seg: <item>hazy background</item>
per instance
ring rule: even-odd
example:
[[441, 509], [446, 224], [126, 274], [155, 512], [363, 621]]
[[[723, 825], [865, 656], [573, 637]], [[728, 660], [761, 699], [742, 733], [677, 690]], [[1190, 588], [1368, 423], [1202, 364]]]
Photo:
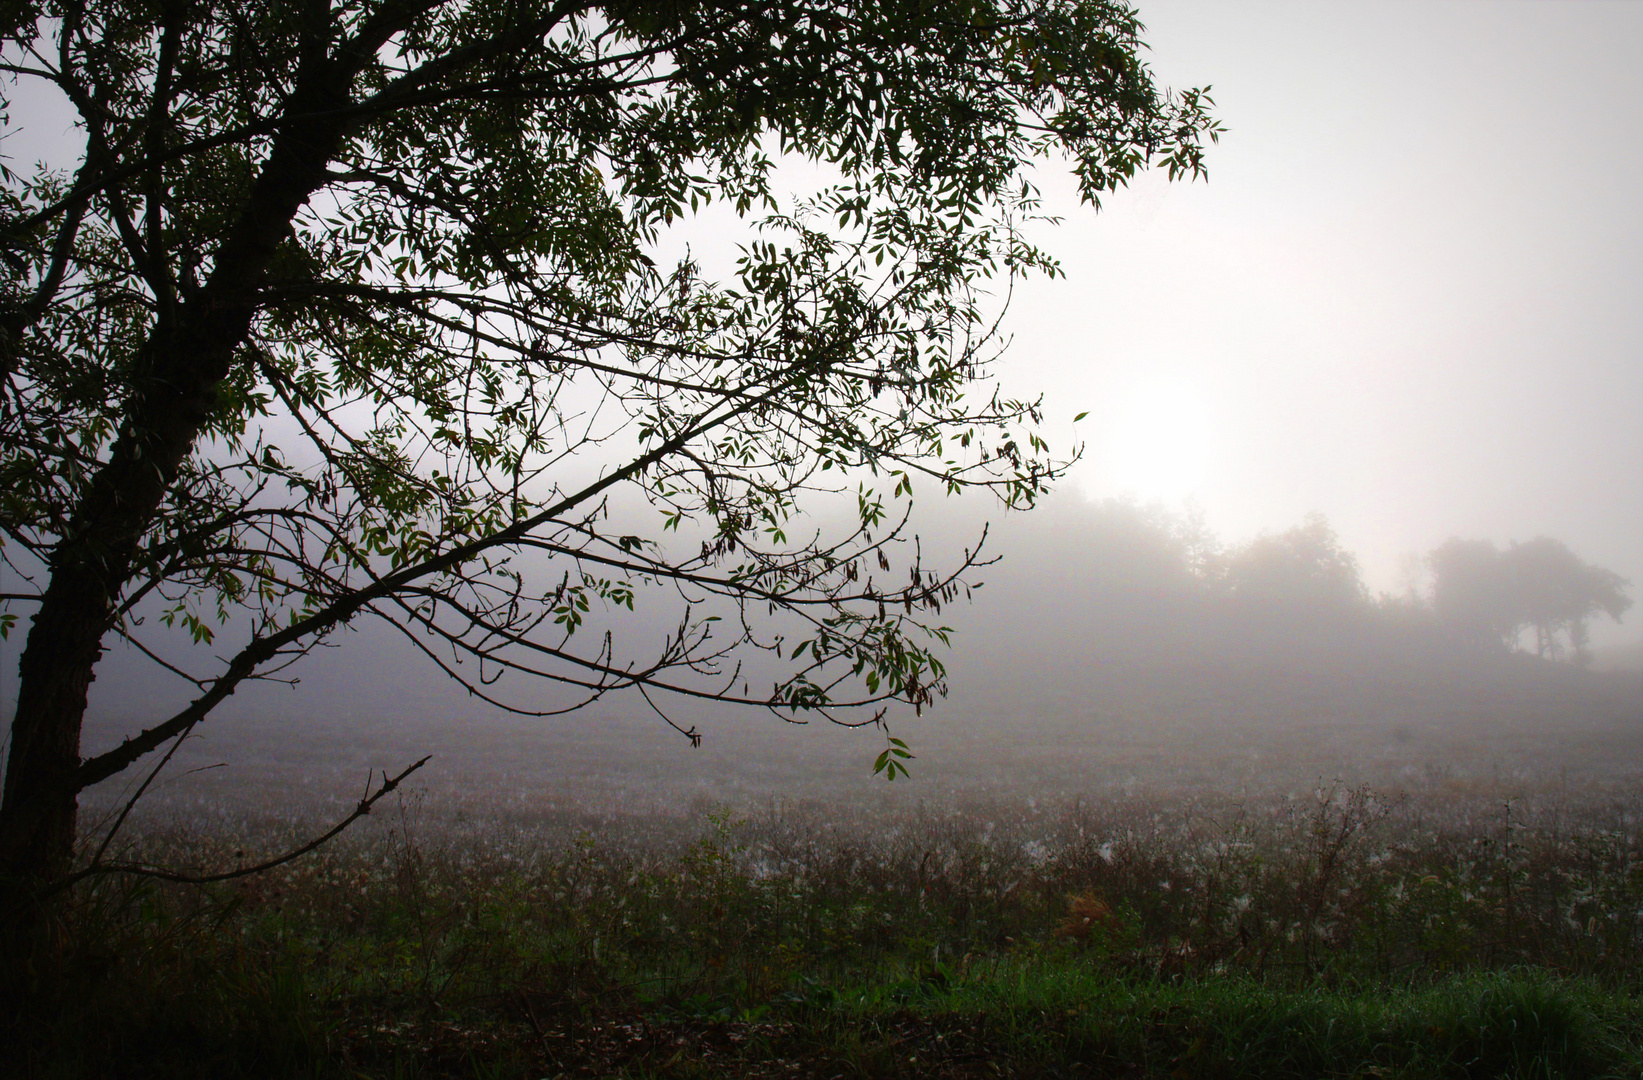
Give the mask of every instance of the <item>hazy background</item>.
[[[1545, 533], [1561, 537], [1584, 558], [1643, 582], [1643, 64], [1643, 5], [1628, 3], [1242, 3], [1162, 1], [1140, 4], [1156, 72], [1170, 86], [1211, 84], [1228, 133], [1210, 157], [1210, 182], [1182, 186], [1149, 176], [1096, 217], [1078, 211], [1064, 182], [1055, 185], [1066, 220], [1053, 238], [1068, 278], [1018, 296], [1010, 381], [1048, 391], [1054, 432], [1078, 411], [1092, 410], [1078, 430], [1089, 448], [1076, 482], [1089, 493], [1198, 500], [1216, 532], [1237, 537], [1291, 525], [1311, 509], [1326, 513], [1377, 589], [1401, 590], [1400, 560], [1456, 534], [1504, 543]], [[1638, 640], [1642, 624], [1634, 607], [1623, 630], [1596, 627], [1597, 641]]]
[[[1115, 494], [1202, 512], [1204, 524], [1230, 545], [1325, 513], [1375, 592], [1419, 588], [1418, 558], [1452, 535], [1508, 543], [1550, 533], [1587, 560], [1643, 582], [1643, 63], [1643, 5], [1591, 3], [1143, 3], [1156, 73], [1174, 87], [1210, 84], [1228, 133], [1209, 157], [1210, 182], [1172, 185], [1149, 175], [1094, 216], [1053, 167], [1041, 171], [1048, 209], [1066, 220], [1042, 232], [1068, 276], [1019, 290], [1008, 323], [1015, 340], [1000, 375], [1012, 390], [1047, 394], [1047, 434], [1058, 451], [1083, 440], [1086, 456], [1053, 504], [994, 532], [1004, 559], [971, 609], [959, 613], [952, 697], [930, 718], [894, 717], [921, 752], [919, 778], [988, 785], [1026, 776], [1054, 785], [1271, 781], [1261, 762], [1290, 753], [1283, 776], [1349, 774], [1381, 782], [1449, 782], [1457, 768], [1551, 784], [1576, 760], [1592, 782], [1636, 784], [1643, 769], [1643, 684], [1635, 678], [1532, 672], [1521, 663], [1435, 661], [1419, 644], [1352, 631], [1331, 644], [1281, 628], [1247, 649], [1247, 635], [1113, 543], [1125, 526], [1096, 503]], [[403, 649], [365, 628], [305, 664], [300, 688], [254, 687], [223, 708], [188, 762], [284, 760], [291, 768], [262, 775], [276, 799], [303, 783], [350, 798], [334, 781], [432, 749], [448, 767], [439, 783], [502, 796], [607, 783], [618, 799], [671, 796], [679, 785], [781, 787], [801, 768], [819, 793], [871, 783], [863, 764], [882, 744], [882, 733], [786, 732], [770, 717], [736, 720], [702, 707], [682, 717], [708, 730], [709, 746], [693, 754], [634, 702], [616, 698], [566, 720], [508, 722], [499, 741], [493, 716]], [[165, 714], [189, 695], [116, 649], [94, 685], [91, 742], [102, 745]], [[24, 129], [0, 145], [12, 163], [72, 160], [76, 144], [60, 109], [18, 97], [12, 121]], [[977, 507], [931, 507], [923, 526], [953, 544], [980, 529]], [[1594, 621], [1593, 642], [1611, 649], [1643, 640], [1636, 606], [1623, 625]], [[0, 655], [0, 694], [13, 694], [18, 633]], [[1565, 758], [1547, 759], [1546, 740], [1558, 739]]]

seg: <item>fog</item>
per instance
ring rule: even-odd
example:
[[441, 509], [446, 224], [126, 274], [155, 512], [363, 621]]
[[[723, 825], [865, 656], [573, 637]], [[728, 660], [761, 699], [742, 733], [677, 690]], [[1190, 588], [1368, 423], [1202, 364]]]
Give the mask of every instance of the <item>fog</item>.
[[[890, 785], [870, 771], [887, 731], [839, 728], [814, 715], [795, 725], [767, 712], [659, 697], [670, 718], [704, 737], [694, 749], [635, 694], [617, 693], [562, 717], [515, 717], [468, 695], [395, 634], [363, 619], [287, 673], [296, 683], [247, 686], [204, 724], [145, 803], [148, 813], [313, 815], [345, 811], [373, 768], [394, 771], [428, 753], [417, 796], [453, 820], [591, 810], [609, 814], [672, 812], [705, 803], [758, 804], [771, 798], [853, 803], [885, 810], [968, 799], [1063, 799], [1081, 795], [1222, 798], [1292, 793], [1334, 781], [1449, 797], [1547, 796], [1585, 802], [1634, 792], [1643, 777], [1643, 670], [1583, 670], [1570, 662], [1460, 644], [1407, 597], [1231, 596], [1212, 573], [1233, 574], [1243, 547], [1193, 532], [1193, 522], [1160, 506], [1089, 500], [1072, 491], [990, 527], [986, 549], [999, 556], [971, 601], [941, 613], [955, 634], [948, 696], [918, 716], [905, 706], [886, 716], [887, 729], [913, 747], [912, 777]], [[187, 702], [189, 689], [128, 649], [113, 649], [94, 688], [86, 751], [102, 749]], [[640, 600], [636, 614], [590, 615], [589, 632], [611, 629], [620, 655], [641, 654], [677, 616], [673, 608]], [[928, 522], [946, 537], [977, 539], [988, 508], [982, 503], [951, 503]], [[566, 699], [550, 686], [506, 678], [489, 690], [524, 708], [548, 708]], [[90, 794], [89, 806], [107, 806], [133, 782], [119, 777]]]
[[[367, 768], [395, 768], [432, 751], [424, 782], [450, 799], [607, 800], [620, 806], [775, 794], [920, 799], [942, 790], [1071, 792], [1098, 787], [1273, 789], [1334, 776], [1386, 785], [1634, 786], [1643, 775], [1643, 684], [1630, 657], [1643, 642], [1639, 609], [1591, 625], [1601, 671], [1528, 657], [1463, 650], [1374, 594], [1429, 596], [1422, 558], [1451, 536], [1509, 543], [1556, 536], [1582, 559], [1643, 583], [1643, 120], [1643, 8], [1633, 4], [1251, 4], [1143, 3], [1157, 73], [1172, 86], [1211, 85], [1228, 132], [1210, 158], [1208, 183], [1171, 185], [1149, 175], [1093, 215], [1048, 164], [1041, 173], [1049, 210], [1065, 219], [1039, 238], [1063, 259], [1066, 278], [1020, 289], [1005, 323], [1014, 338], [998, 377], [1012, 390], [1046, 393], [1046, 432], [1057, 450], [1083, 444], [1083, 456], [1055, 499], [1027, 516], [921, 496], [916, 526], [934, 550], [957, 551], [992, 517], [989, 550], [1000, 558], [971, 604], [943, 613], [957, 632], [948, 697], [922, 716], [893, 712], [888, 723], [917, 753], [912, 780], [890, 787], [868, 770], [885, 736], [679, 703], [675, 717], [706, 736], [694, 751], [639, 701], [618, 694], [568, 718], [514, 719], [472, 699], [381, 628], [353, 627], [291, 671], [298, 686], [263, 685], [238, 694], [192, 741], [157, 799], [352, 800]], [[1349, 614], [1246, 609], [1212, 597], [1160, 539], [1157, 523], [1199, 520], [1226, 552], [1297, 524], [1318, 511], [1362, 567], [1363, 607]], [[88, 753], [187, 701], [186, 685], [116, 647], [94, 685]], [[62, 117], [44, 104], [2, 148], [16, 162], [73, 153]], [[0, 693], [13, 695], [19, 633], [4, 644]], [[673, 616], [638, 614], [640, 638]]]
[[[1010, 377], [1049, 391], [1055, 420], [1089, 408], [1079, 487], [1096, 494], [1197, 500], [1216, 531], [1243, 538], [1322, 510], [1361, 559], [1374, 588], [1398, 590], [1402, 558], [1457, 534], [1505, 541], [1556, 534], [1588, 559], [1643, 581], [1643, 206], [1634, 194], [1643, 187], [1643, 9], [1627, 4], [1206, 4], [1142, 4], [1157, 73], [1172, 85], [1211, 83], [1229, 132], [1215, 151], [1208, 183], [1170, 186], [1153, 176], [1094, 218], [1067, 204], [1056, 238], [1069, 278], [1019, 298]], [[1639, 640], [1637, 611], [1608, 640]]]

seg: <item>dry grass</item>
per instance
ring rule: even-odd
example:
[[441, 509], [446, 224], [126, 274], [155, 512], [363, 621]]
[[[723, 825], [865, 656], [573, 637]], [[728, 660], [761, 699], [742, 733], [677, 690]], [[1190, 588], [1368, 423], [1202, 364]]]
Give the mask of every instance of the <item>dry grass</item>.
[[[54, 1019], [11, 1033], [45, 1075], [98, 1075], [117, 1059], [130, 1075], [816, 1075], [973, 1075], [1002, 1061], [1017, 1075], [1317, 1076], [1324, 1063], [1352, 1059], [1357, 1076], [1578, 1076], [1636, 1067], [1643, 1036], [1636, 996], [1643, 959], [1643, 846], [1636, 802], [1389, 798], [1368, 789], [1325, 784], [1301, 796], [1177, 801], [1122, 797], [921, 807], [886, 820], [865, 809], [775, 801], [737, 814], [723, 807], [647, 817], [572, 813], [474, 824], [433, 814], [415, 796], [314, 858], [212, 891], [108, 879], [76, 895], [67, 975], [32, 990]], [[215, 820], [211, 829], [147, 827], [133, 838], [142, 855], [176, 865], [222, 868], [280, 846], [301, 829], [289, 822]]]
[[[128, 855], [182, 868], [225, 869], [292, 845], [348, 811], [368, 769], [436, 755], [402, 797], [319, 854], [260, 877], [206, 891], [109, 878], [79, 891], [69, 912], [72, 953], [56, 984], [37, 983], [11, 1031], [43, 1075], [104, 1075], [115, 1061], [123, 1075], [752, 1076], [1046, 1075], [1151, 1076], [1635, 1076], [1643, 1065], [1638, 976], [1643, 957], [1643, 724], [1619, 706], [1575, 715], [1554, 732], [1541, 717], [1358, 711], [1302, 725], [1181, 707], [1160, 720], [1140, 702], [1065, 703], [1027, 718], [903, 728], [919, 755], [912, 781], [886, 785], [868, 775], [882, 732], [728, 730], [694, 753], [639, 723], [351, 725], [296, 721], [235, 731], [232, 720], [182, 753], [184, 772], [140, 809], [122, 843]], [[88, 825], [116, 804], [113, 789], [87, 800]]]

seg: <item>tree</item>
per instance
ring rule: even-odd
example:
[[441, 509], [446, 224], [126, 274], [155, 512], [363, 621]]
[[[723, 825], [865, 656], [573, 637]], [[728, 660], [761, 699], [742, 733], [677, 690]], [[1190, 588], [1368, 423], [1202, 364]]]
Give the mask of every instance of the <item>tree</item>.
[[[1028, 506], [1059, 468], [1034, 428], [1036, 404], [970, 392], [999, 350], [987, 281], [1057, 268], [1021, 231], [1039, 205], [1024, 166], [1046, 154], [1064, 154], [1091, 204], [1149, 165], [1196, 176], [1215, 127], [1202, 92], [1163, 93], [1142, 62], [1137, 15], [1115, 0], [929, 0], [521, 4], [513, 0], [36, 0], [7, 8], [5, 69], [72, 102], [87, 144], [73, 174], [5, 172], [0, 233], [0, 523], [12, 569], [37, 585], [19, 677], [0, 823], [0, 874], [12, 902], [70, 869], [77, 793], [185, 737], [245, 681], [269, 676], [354, 619], [383, 618], [474, 691], [497, 701], [497, 676], [545, 678], [590, 700], [622, 686], [804, 713], [895, 699], [921, 706], [943, 687], [935, 613], [963, 592], [975, 552], [941, 573], [923, 564], [903, 527], [912, 491], [991, 487], [1010, 506]], [[168, 625], [225, 654], [207, 670], [170, 662], [197, 695], [111, 751], [82, 759], [78, 742], [88, 687], [106, 642], [119, 637], [161, 656], [150, 635]], [[750, 230], [732, 270], [664, 256], [673, 228], [710, 203], [730, 207]], [[619, 635], [578, 633], [596, 611], [656, 604], [672, 596], [672, 632], [644, 657]], [[802, 498], [849, 491], [856, 524], [834, 535], [798, 533]], [[817, 161], [836, 179], [797, 204], [777, 202], [781, 154]], [[649, 500], [654, 526], [629, 526], [612, 500], [624, 492]], [[745, 655], [782, 665], [766, 690], [737, 677]]]
[[1511, 647], [1519, 632], [1519, 622], [1498, 550], [1491, 541], [1451, 538], [1427, 556], [1432, 574], [1432, 607], [1438, 620], [1456, 639], [1473, 646]]
[[1367, 599], [1356, 557], [1341, 547], [1337, 534], [1322, 514], [1309, 513], [1302, 524], [1276, 535], [1263, 535], [1230, 555], [1219, 570], [1220, 583], [1232, 596], [1299, 612], [1323, 608], [1347, 610]]
[[1526, 629], [1534, 629], [1536, 655], [1555, 658], [1562, 654], [1565, 639], [1576, 663], [1588, 662], [1589, 620], [1602, 612], [1619, 621], [1632, 603], [1625, 590], [1630, 583], [1615, 572], [1583, 562], [1558, 539], [1540, 537], [1499, 551], [1491, 542], [1450, 539], [1428, 557], [1434, 573], [1433, 600], [1435, 613], [1456, 635], [1473, 642], [1490, 642], [1513, 649]]
[[1625, 593], [1628, 582], [1612, 571], [1584, 563], [1560, 541], [1549, 537], [1539, 537], [1523, 543], [1514, 543], [1501, 560], [1520, 625], [1535, 630], [1537, 655], [1556, 658], [1563, 652], [1559, 635], [1566, 637], [1574, 660], [1582, 664], [1588, 662], [1589, 620], [1603, 612], [1618, 622], [1632, 603]]

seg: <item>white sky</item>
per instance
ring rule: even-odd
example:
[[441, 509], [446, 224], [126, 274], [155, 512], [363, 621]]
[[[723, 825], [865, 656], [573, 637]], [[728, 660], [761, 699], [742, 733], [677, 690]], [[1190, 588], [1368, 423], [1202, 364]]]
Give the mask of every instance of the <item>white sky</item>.
[[[1044, 240], [1061, 254], [1069, 278], [1018, 294], [1008, 378], [1015, 387], [1047, 390], [1051, 425], [1064, 444], [1073, 413], [1091, 410], [1077, 430], [1088, 446], [1076, 480], [1088, 492], [1201, 503], [1214, 530], [1233, 539], [1290, 526], [1312, 509], [1324, 512], [1363, 561], [1372, 587], [1396, 589], [1402, 552], [1425, 552], [1453, 534], [1505, 542], [1545, 533], [1564, 539], [1578, 554], [1643, 584], [1643, 3], [1246, 3], [1149, 0], [1140, 4], [1156, 74], [1169, 86], [1211, 85], [1228, 133], [1211, 155], [1209, 183], [1171, 186], [1150, 177], [1095, 216], [1076, 207], [1067, 184], [1054, 185], [1066, 224]], [[1623, 637], [1643, 625], [1634, 609]]]
[[[1211, 84], [1228, 134], [1210, 156], [1211, 181], [1187, 186], [1148, 176], [1097, 216], [1075, 203], [1070, 183], [1046, 169], [1044, 189], [1065, 223], [1042, 240], [1062, 257], [1068, 279], [1019, 291], [1009, 324], [1016, 338], [1003, 374], [1013, 390], [1047, 393], [1051, 443], [1065, 447], [1076, 411], [1088, 452], [1074, 479], [1087, 493], [1200, 503], [1213, 530], [1232, 540], [1295, 524], [1311, 509], [1327, 514], [1378, 590], [1400, 587], [1400, 559], [1457, 535], [1505, 542], [1547, 533], [1643, 586], [1643, 4], [1579, 2], [1242, 3], [1229, 0], [1143, 0], [1156, 74], [1173, 87]], [[25, 128], [0, 149], [17, 165], [75, 144], [67, 113], [14, 100], [12, 122]], [[1637, 637], [1643, 618], [1635, 608], [1624, 631], [1596, 626], [1597, 641]]]

